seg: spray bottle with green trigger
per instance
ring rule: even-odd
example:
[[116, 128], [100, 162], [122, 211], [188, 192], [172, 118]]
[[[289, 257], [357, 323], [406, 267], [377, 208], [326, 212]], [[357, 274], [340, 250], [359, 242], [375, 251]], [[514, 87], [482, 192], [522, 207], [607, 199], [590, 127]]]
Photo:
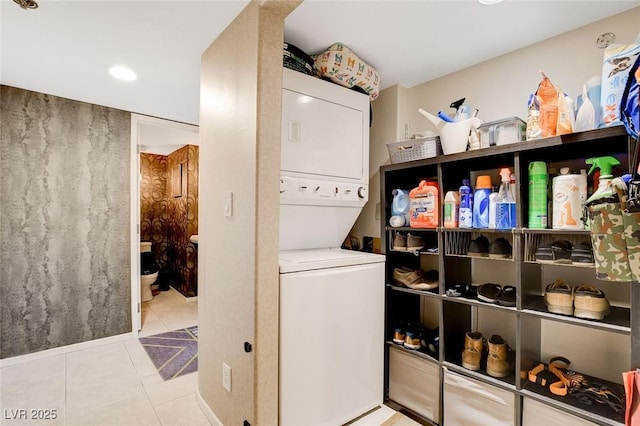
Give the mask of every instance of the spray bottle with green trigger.
[[588, 164], [592, 165], [588, 173], [591, 174], [594, 169], [600, 169], [600, 174], [598, 187], [590, 197], [585, 202], [587, 205], [602, 199], [614, 196], [616, 193], [611, 186], [611, 181], [613, 177], [612, 167], [621, 163], [614, 157], [610, 156], [604, 156], [602, 157], [598, 157], [590, 158], [585, 161]]

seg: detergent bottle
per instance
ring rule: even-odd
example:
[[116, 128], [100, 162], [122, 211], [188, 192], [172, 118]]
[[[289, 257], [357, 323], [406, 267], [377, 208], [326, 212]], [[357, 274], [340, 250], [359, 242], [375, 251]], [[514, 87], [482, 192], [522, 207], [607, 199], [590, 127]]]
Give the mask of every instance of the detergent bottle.
[[448, 191], [444, 197], [443, 216], [443, 226], [446, 228], [457, 228], [459, 221], [459, 195], [458, 191]]
[[469, 179], [463, 179], [462, 185], [459, 189], [459, 228], [473, 228], [473, 194]]
[[439, 220], [439, 212], [438, 189], [437, 182], [432, 181], [422, 180], [418, 186], [410, 191], [410, 226], [416, 228], [437, 228]]
[[597, 188], [594, 192], [584, 203], [588, 205], [603, 199], [611, 197], [616, 194], [614, 190], [611, 186], [611, 181], [613, 177], [612, 167], [621, 163], [614, 157], [610, 156], [605, 156], [601, 157], [588, 158], [585, 162], [588, 164], [592, 165], [588, 173], [590, 174], [595, 169], [600, 169], [600, 174]]
[[516, 201], [510, 188], [511, 172], [509, 168], [502, 168], [500, 171], [502, 182], [500, 186], [496, 203], [496, 229], [511, 229], [516, 227]]
[[390, 226], [397, 227], [408, 226], [410, 222], [409, 214], [410, 210], [410, 199], [408, 191], [401, 189], [394, 189], [392, 192], [393, 198], [391, 208], [392, 217], [390, 219]]
[[487, 175], [479, 175], [476, 180], [476, 187], [474, 192], [473, 215], [473, 228], [488, 228], [489, 224], [489, 210], [490, 202], [489, 197], [491, 193], [492, 189], [491, 177]]

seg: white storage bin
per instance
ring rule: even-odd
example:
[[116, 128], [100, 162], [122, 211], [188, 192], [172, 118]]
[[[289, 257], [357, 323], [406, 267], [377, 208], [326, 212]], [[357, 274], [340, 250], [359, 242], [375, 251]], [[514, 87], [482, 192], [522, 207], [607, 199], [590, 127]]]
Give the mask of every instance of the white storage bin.
[[444, 375], [443, 410], [443, 423], [447, 426], [469, 426], [473, 425], [482, 426], [496, 426], [500, 425], [511, 426], [515, 425], [515, 396], [512, 392], [445, 370]]
[[389, 398], [394, 401], [435, 422], [439, 422], [440, 392], [440, 369], [438, 365], [391, 346], [389, 358]]
[[524, 398], [523, 404], [522, 423], [523, 426], [595, 426], [596, 424], [551, 407], [530, 398]]

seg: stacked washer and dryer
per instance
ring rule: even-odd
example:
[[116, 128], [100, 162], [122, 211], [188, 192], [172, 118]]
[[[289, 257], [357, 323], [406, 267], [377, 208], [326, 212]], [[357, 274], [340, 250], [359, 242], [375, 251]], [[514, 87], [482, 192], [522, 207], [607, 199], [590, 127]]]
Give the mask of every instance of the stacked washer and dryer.
[[369, 165], [369, 125], [370, 109], [368, 96], [285, 68], [283, 81], [280, 207], [280, 424], [284, 426], [295, 425], [334, 426], [343, 424], [382, 404], [384, 380], [384, 255], [339, 249], [368, 199]]

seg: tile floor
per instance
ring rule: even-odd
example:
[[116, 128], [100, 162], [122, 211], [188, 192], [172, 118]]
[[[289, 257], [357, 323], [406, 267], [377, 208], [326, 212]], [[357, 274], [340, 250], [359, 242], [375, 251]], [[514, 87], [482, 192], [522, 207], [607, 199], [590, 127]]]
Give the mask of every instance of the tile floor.
[[[186, 426], [211, 425], [200, 409], [196, 399], [197, 372], [164, 382], [138, 341], [132, 337], [113, 343], [108, 343], [88, 348], [7, 365], [0, 369], [0, 425], [123, 426], [152, 425], [175, 426]], [[143, 302], [141, 337], [191, 326], [197, 324], [197, 302], [188, 302], [176, 291], [172, 289], [157, 295], [151, 302]], [[374, 426], [385, 425], [410, 426], [418, 424], [385, 406], [351, 424], [355, 426]]]
[[[74, 426], [99, 425], [110, 426], [157, 425], [174, 426], [209, 425], [196, 400], [197, 372], [164, 382], [138, 341], [132, 337], [121, 341], [7, 366], [0, 369], [0, 425], [61, 425]], [[197, 302], [187, 302], [179, 293], [172, 289], [157, 296], [151, 301], [143, 303], [142, 311], [143, 325], [141, 335], [151, 335], [197, 324]], [[32, 419], [33, 415], [48, 415], [50, 420]]]

